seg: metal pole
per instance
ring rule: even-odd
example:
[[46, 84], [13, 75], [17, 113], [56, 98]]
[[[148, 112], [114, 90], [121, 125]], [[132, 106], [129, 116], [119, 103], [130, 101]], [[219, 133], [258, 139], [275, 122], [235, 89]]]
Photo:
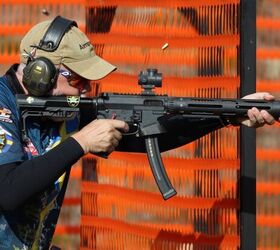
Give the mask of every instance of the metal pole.
[[[240, 197], [240, 248], [243, 250], [256, 250], [256, 133], [255, 129], [249, 128], [242, 126], [240, 132]], [[241, 0], [240, 5], [240, 72], [241, 86], [240, 91], [242, 96], [256, 91], [256, 0]]]

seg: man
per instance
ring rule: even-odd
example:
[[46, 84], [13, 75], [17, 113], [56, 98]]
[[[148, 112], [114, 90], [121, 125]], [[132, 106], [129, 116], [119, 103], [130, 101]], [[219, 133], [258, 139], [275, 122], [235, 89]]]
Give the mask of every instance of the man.
[[[4, 77], [0, 78], [0, 108], [1, 112], [0, 121], [0, 160], [1, 164], [0, 171], [0, 249], [48, 249], [51, 241], [62, 202], [71, 166], [81, 157], [89, 152], [93, 153], [106, 152], [110, 154], [118, 144], [123, 132], [129, 129], [125, 122], [117, 120], [96, 120], [89, 124], [78, 132], [69, 137], [61, 144], [55, 147], [62, 139], [60, 134], [61, 124], [50, 121], [41, 122], [35, 119], [28, 126], [28, 140], [22, 141], [19, 124], [20, 118], [16, 106], [14, 94], [19, 93], [27, 93], [28, 86], [21, 83], [24, 76], [23, 70], [31, 57], [37, 58], [41, 56], [47, 56], [63, 74], [58, 75], [54, 88], [50, 90], [50, 95], [80, 95], [89, 90], [89, 80], [96, 80], [105, 76], [116, 68], [94, 54], [94, 50], [88, 39], [77, 27], [73, 26], [64, 35], [58, 47], [53, 53], [34, 47], [39, 44], [51, 22], [44, 22], [37, 25], [26, 34], [20, 45], [21, 57], [21, 64], [12, 66]], [[76, 127], [75, 118], [64, 125], [66, 132], [72, 132]]]
[[[21, 63], [13, 65], [0, 80], [0, 201], [0, 249], [48, 249], [51, 242], [64, 196], [71, 166], [84, 155], [88, 153], [98, 153], [105, 152], [109, 154], [117, 147], [122, 137], [122, 132], [128, 132], [128, 126], [125, 122], [118, 120], [94, 120], [77, 132], [79, 118], [75, 116], [65, 122], [50, 120], [42, 121], [36, 117], [27, 121], [26, 127], [27, 133], [23, 140], [20, 127], [21, 119], [16, 105], [15, 94], [31, 94], [37, 90], [33, 88], [34, 82], [29, 82], [28, 69], [31, 62], [41, 57], [48, 58], [53, 63], [59, 74], [55, 76], [54, 86], [45, 93], [45, 95], [82, 95], [90, 89], [89, 81], [102, 79], [116, 68], [96, 55], [93, 48], [85, 34], [76, 27], [74, 22], [68, 23], [62, 34], [58, 35], [52, 44], [44, 43], [46, 37], [52, 37], [53, 33], [49, 35], [48, 31], [51, 26], [56, 34], [56, 28], [52, 27], [54, 22], [46, 21], [34, 26], [23, 39], [20, 46]], [[256, 127], [266, 124], [271, 124], [275, 121], [272, 116], [265, 111], [260, 111], [256, 109], [248, 110], [249, 119], [242, 122], [247, 126]], [[273, 100], [274, 97], [266, 93], [257, 93], [246, 97], [249, 98]], [[68, 20], [58, 18], [62, 23]], [[61, 137], [67, 133], [66, 139]]]

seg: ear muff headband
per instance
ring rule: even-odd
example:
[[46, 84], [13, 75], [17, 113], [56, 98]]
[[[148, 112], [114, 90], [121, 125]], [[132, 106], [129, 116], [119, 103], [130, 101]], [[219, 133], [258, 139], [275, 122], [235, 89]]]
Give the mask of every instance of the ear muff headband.
[[39, 49], [46, 51], [51, 52], [55, 51], [58, 47], [65, 33], [73, 26], [74, 26], [78, 27], [76, 22], [71, 20], [69, 20], [60, 16], [57, 16], [52, 22], [48, 28], [42, 39], [37, 47]]
[[[58, 71], [52, 62], [48, 58], [44, 57], [40, 57], [34, 59], [30, 57], [28, 61], [26, 66], [23, 71], [23, 78], [22, 82], [30, 95], [39, 96], [43, 96], [48, 94], [55, 85], [57, 80], [58, 75]], [[55, 51], [58, 47], [65, 33], [73, 26], [77, 27], [77, 23], [75, 21], [69, 20], [58, 15], [51, 23], [43, 37], [40, 41], [39, 45], [33, 47], [40, 49], [49, 52]]]

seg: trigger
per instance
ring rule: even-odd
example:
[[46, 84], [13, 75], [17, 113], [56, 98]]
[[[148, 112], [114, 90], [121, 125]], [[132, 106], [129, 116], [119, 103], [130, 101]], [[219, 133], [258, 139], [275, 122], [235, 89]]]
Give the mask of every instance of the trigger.
[[131, 135], [140, 136], [138, 135], [139, 131], [139, 127], [138, 124], [129, 124], [129, 128], [128, 132], [122, 134], [125, 135]]
[[111, 119], [116, 119], [117, 117], [116, 113], [112, 113], [112, 115]]

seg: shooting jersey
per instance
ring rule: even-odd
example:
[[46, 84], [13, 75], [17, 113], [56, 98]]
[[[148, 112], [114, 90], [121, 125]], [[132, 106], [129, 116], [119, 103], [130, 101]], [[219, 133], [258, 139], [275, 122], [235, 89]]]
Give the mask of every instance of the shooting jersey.
[[[32, 196], [27, 202], [12, 211], [0, 211], [0, 249], [48, 249], [54, 232], [67, 185], [70, 170], [60, 177], [57, 181], [48, 187], [42, 192], [37, 195]], [[10, 86], [19, 84], [14, 74], [14, 70], [12, 68], [7, 72], [11, 73], [0, 78], [0, 171], [3, 164], [16, 163], [20, 163], [37, 156], [42, 155], [60, 143], [61, 139], [59, 128], [57, 124], [53, 122], [42, 123], [37, 119], [27, 120], [27, 134], [29, 139], [24, 142], [22, 140], [20, 126], [20, 115], [17, 108], [14, 91]], [[78, 126], [77, 118], [63, 126], [67, 133], [72, 131]]]

